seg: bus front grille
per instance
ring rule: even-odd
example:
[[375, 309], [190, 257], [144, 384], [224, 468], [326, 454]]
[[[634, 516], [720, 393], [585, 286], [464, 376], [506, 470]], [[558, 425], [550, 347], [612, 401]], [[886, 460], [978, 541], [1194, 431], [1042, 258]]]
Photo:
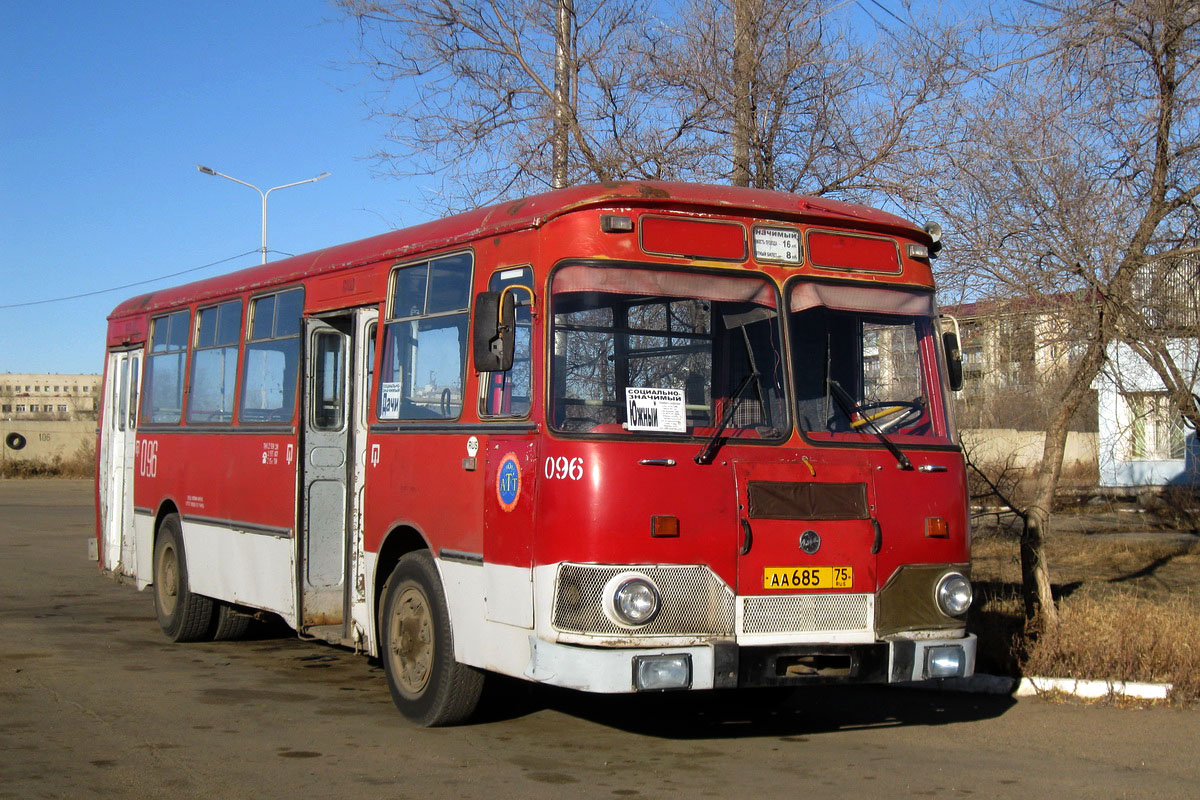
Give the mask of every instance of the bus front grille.
[[873, 624], [873, 609], [872, 596], [865, 594], [806, 594], [802, 595], [750, 596], [740, 597], [741, 608], [738, 634], [761, 634], [870, 631]]

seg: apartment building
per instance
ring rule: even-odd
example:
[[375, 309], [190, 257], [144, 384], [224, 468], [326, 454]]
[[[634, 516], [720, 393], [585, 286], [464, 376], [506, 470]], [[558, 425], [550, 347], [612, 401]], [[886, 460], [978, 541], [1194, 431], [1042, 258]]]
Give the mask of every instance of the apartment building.
[[96, 420], [100, 399], [100, 386], [101, 376], [97, 374], [58, 374], [0, 373], [0, 420], [16, 421], [31, 420]]

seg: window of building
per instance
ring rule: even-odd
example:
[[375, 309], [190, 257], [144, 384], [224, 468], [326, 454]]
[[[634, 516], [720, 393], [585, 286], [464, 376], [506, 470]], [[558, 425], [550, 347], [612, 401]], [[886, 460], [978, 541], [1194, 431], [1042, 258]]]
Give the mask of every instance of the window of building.
[[57, 407], [57, 411], [61, 413], [66, 413], [68, 410], [68, 406], [65, 404], [59, 404]]
[[148, 411], [143, 413], [143, 423], [179, 423], [181, 419], [184, 371], [189, 331], [190, 312], [184, 310], [153, 319], [150, 354], [146, 360], [144, 402]]
[[239, 418], [240, 423], [291, 423], [295, 413], [300, 345], [301, 316], [303, 308], [303, 290], [298, 288], [256, 298], [251, 303], [248, 341], [243, 369], [242, 396]]
[[393, 289], [389, 321], [385, 330], [378, 410], [379, 418], [386, 420], [454, 419], [458, 417], [462, 409], [472, 262], [471, 253], [458, 254], [402, 267], [393, 272]]
[[195, 345], [191, 368], [187, 419], [189, 423], [227, 423], [232, 421], [235, 396], [239, 342], [241, 337], [242, 301], [236, 300], [199, 310]]
[[16, 413], [24, 413], [26, 410], [26, 405], [22, 404], [18, 404], [16, 407]]
[[0, 413], [12, 413], [13, 405], [3, 405], [0, 409]]
[[1185, 430], [1181, 416], [1172, 408], [1167, 392], [1138, 392], [1123, 394], [1130, 415], [1127, 436], [1129, 459], [1134, 460], [1166, 460], [1183, 459], [1185, 455]]

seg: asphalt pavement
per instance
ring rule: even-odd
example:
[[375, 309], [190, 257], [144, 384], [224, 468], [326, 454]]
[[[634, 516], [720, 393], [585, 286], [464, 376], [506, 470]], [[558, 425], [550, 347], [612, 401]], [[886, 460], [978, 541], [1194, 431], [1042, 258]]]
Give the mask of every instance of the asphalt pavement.
[[299, 798], [310, 796], [381, 798], [846, 797], [1178, 798], [1200, 796], [1200, 763], [1192, 755], [1200, 735], [1200, 711], [1174, 708], [1130, 709], [881, 687], [753, 693], [602, 697], [496, 680], [480, 721], [463, 727], [429, 730], [412, 727], [393, 709], [379, 665], [347, 650], [300, 640], [281, 627], [260, 626], [252, 640], [173, 645], [159, 631], [150, 594], [109, 581], [85, 557], [95, 521], [89, 482], [0, 480], [0, 798]]

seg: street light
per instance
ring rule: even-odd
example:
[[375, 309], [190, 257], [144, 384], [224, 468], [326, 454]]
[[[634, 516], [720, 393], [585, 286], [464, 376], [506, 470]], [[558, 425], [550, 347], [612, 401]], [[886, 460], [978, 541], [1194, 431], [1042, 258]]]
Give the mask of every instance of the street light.
[[262, 263], [265, 264], [267, 260], [267, 196], [274, 191], [304, 184], [318, 181], [330, 176], [330, 172], [324, 172], [314, 177], [307, 179], [269, 188], [265, 191], [252, 184], [217, 171], [207, 166], [197, 165], [197, 170], [205, 174], [225, 178], [239, 184], [252, 188], [260, 194], [262, 202], [261, 231], [261, 247]]

